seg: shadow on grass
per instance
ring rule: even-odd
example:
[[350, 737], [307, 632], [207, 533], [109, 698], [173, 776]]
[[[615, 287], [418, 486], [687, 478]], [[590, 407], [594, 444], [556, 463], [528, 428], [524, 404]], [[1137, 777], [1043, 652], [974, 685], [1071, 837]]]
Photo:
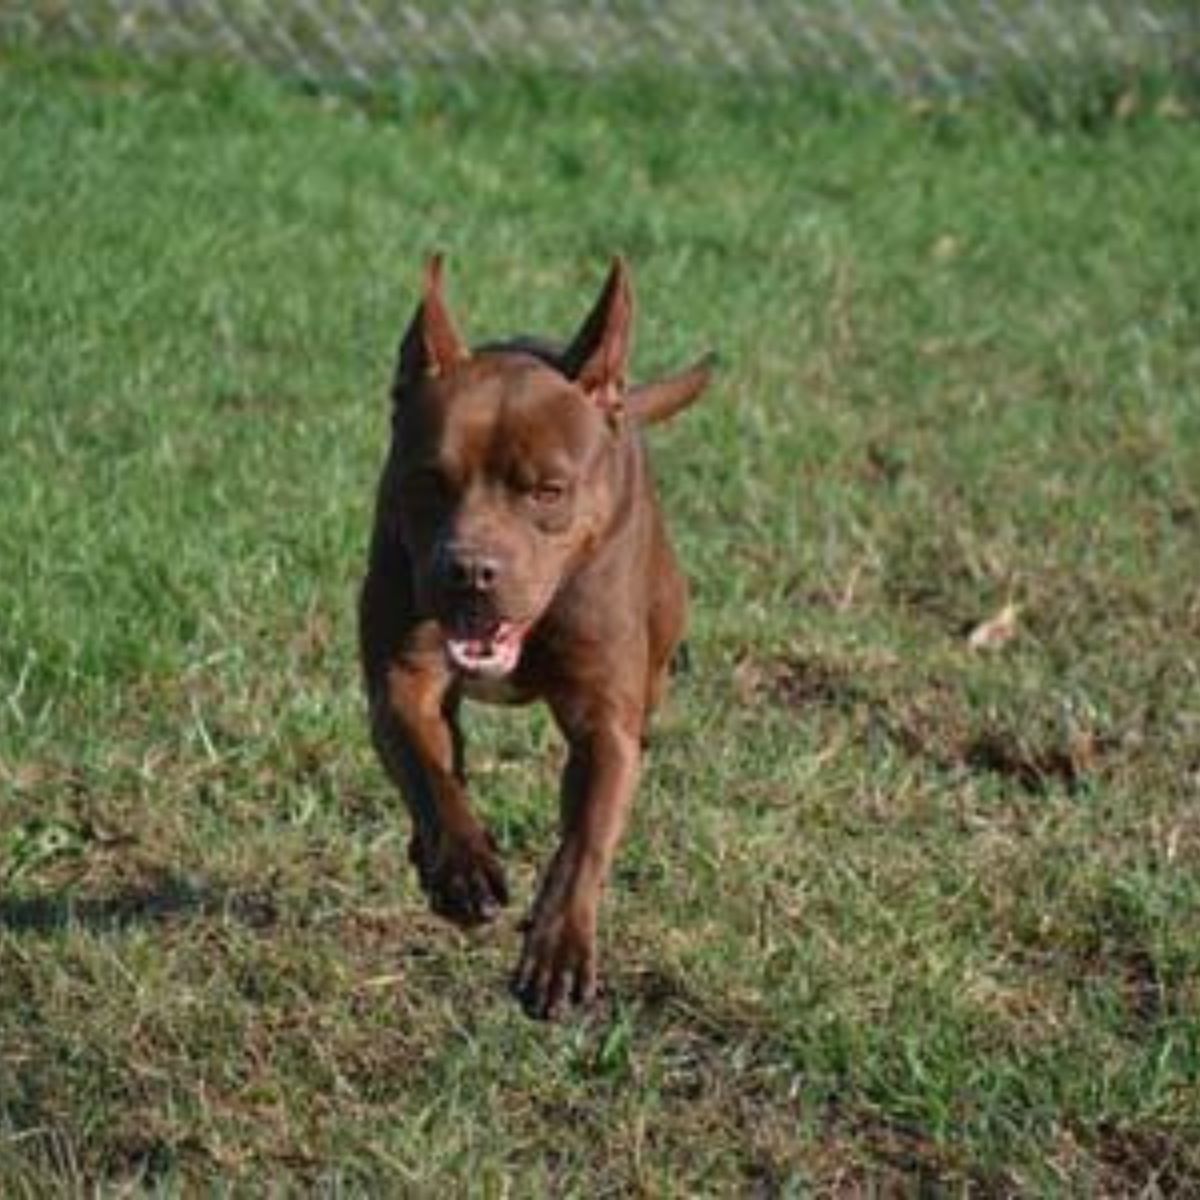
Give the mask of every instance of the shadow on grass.
[[258, 929], [274, 925], [279, 917], [275, 901], [265, 892], [231, 892], [221, 888], [197, 884], [175, 874], [165, 872], [145, 883], [127, 886], [97, 895], [83, 894], [69, 887], [51, 893], [22, 896], [0, 896], [0, 930], [24, 935], [49, 936], [75, 928], [101, 933], [142, 925], [165, 924], [181, 918], [221, 916]]

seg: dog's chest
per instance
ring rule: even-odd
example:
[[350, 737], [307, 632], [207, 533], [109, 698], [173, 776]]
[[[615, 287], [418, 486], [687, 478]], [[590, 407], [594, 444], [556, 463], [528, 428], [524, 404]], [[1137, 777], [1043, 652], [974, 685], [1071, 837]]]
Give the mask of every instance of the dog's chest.
[[497, 679], [475, 678], [462, 678], [463, 695], [474, 701], [496, 705], [513, 705], [525, 703], [530, 699], [529, 693], [517, 685], [510, 676]]

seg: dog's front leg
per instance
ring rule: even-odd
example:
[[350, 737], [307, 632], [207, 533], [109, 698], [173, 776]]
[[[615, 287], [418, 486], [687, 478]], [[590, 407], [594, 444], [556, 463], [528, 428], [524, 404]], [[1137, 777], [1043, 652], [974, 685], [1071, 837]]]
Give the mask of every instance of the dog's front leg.
[[441, 670], [424, 662], [398, 662], [387, 671], [386, 685], [372, 697], [372, 731], [382, 761], [400, 788], [413, 819], [414, 830], [409, 852], [434, 911], [458, 924], [473, 925], [490, 920], [509, 899], [505, 879], [493, 839], [470, 810], [462, 762], [462, 747], [447, 675]]
[[616, 713], [596, 724], [577, 729], [565, 728], [571, 748], [562, 781], [562, 840], [547, 870], [527, 924], [523, 949], [514, 979], [514, 990], [531, 1016], [555, 1019], [568, 1003], [587, 1004], [594, 999], [597, 985], [596, 930], [600, 898], [626, 823], [640, 772], [640, 712], [621, 719]]

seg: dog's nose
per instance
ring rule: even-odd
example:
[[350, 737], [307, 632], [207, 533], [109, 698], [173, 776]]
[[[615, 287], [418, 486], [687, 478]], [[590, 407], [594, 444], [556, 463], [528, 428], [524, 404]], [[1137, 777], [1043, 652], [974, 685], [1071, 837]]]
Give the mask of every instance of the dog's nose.
[[496, 558], [470, 547], [448, 547], [446, 558], [446, 574], [449, 585], [455, 590], [485, 593], [492, 591], [496, 585], [500, 572], [499, 562]]

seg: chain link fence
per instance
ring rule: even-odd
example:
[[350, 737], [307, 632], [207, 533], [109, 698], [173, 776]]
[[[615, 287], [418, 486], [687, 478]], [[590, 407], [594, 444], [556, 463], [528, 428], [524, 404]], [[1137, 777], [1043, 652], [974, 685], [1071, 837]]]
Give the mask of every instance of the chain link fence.
[[1018, 71], [1049, 83], [1080, 67], [1131, 76], [1148, 72], [1196, 76], [1200, 59], [1200, 5], [1194, 0], [818, 0], [577, 0], [533, 0], [390, 3], [371, 0], [50, 0], [0, 3], [0, 41], [107, 46], [158, 60], [181, 56], [224, 57], [287, 72], [318, 85], [350, 80], [367, 86], [433, 67], [554, 67], [585, 72], [632, 68], [726, 71], [749, 75], [818, 73], [909, 93], [971, 91]]

